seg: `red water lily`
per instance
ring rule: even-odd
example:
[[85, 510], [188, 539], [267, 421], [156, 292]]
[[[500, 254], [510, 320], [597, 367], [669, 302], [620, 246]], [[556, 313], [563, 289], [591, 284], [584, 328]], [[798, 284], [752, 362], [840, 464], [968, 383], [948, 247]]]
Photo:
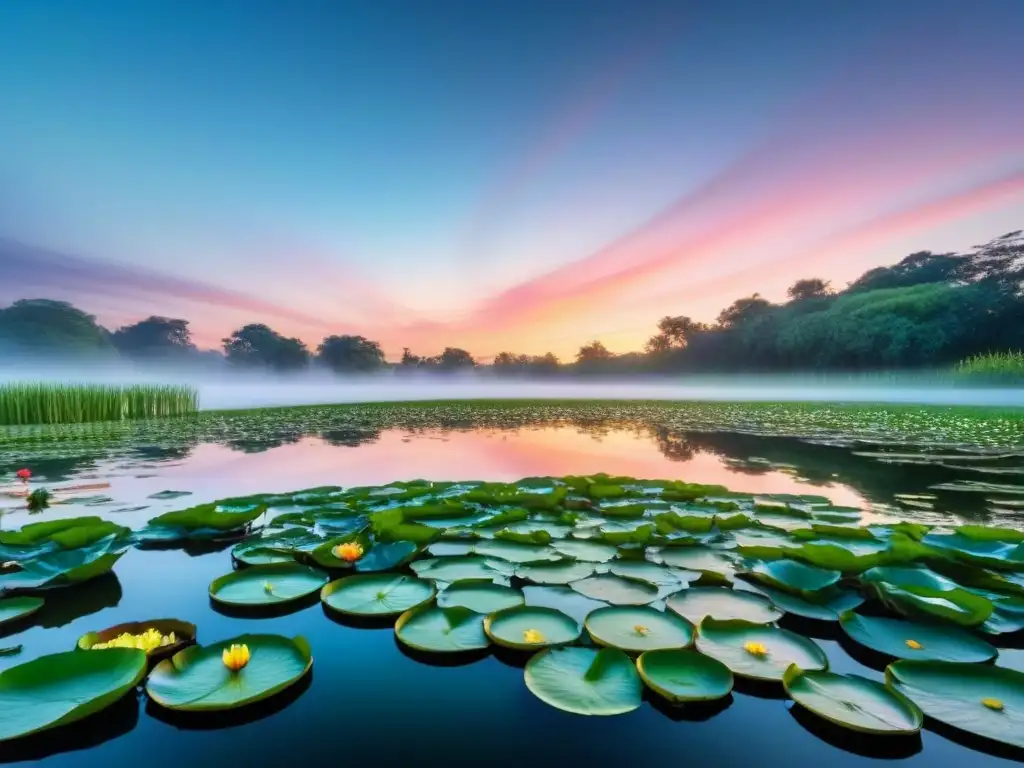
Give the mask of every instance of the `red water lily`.
[[19, 470], [15, 473], [17, 478], [23, 482], [27, 482], [31, 476], [31, 472], [28, 468], [24, 468]]

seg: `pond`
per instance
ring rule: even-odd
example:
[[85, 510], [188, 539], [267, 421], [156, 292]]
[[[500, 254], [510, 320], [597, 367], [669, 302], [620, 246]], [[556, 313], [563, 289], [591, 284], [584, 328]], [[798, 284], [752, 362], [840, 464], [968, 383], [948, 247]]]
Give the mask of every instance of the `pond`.
[[[330, 485], [367, 486], [423, 478], [434, 481], [512, 481], [531, 476], [610, 474], [714, 484], [753, 494], [814, 494], [863, 511], [863, 523], [905, 520], [948, 526], [970, 522], [1024, 529], [1024, 442], [1016, 413], [861, 410], [852, 415], [826, 409], [683, 411], [668, 406], [597, 404], [463, 407], [433, 405], [203, 416], [198, 423], [10, 433], [0, 445], [0, 475], [10, 478], [16, 469], [31, 467], [34, 484], [54, 488], [58, 503], [35, 515], [8, 497], [0, 528], [10, 531], [32, 521], [91, 514], [137, 529], [162, 512], [228, 497]], [[0, 744], [0, 762], [40, 760], [51, 766], [291, 764], [300, 750], [304, 762], [393, 763], [422, 760], [450, 765], [657, 764], [682, 761], [725, 765], [788, 764], [796, 753], [809, 764], [854, 766], [882, 756], [915, 765], [996, 765], [1022, 757], [1008, 748], [977, 742], [929, 720], [919, 741], [893, 743], [828, 726], [775, 691], [741, 686], [716, 706], [674, 708], [647, 694], [639, 709], [614, 717], [581, 717], [549, 707], [523, 685], [523, 658], [494, 651], [456, 663], [411, 652], [395, 639], [393, 628], [343, 622], [317, 604], [282, 617], [227, 616], [208, 600], [209, 583], [232, 569], [231, 551], [130, 550], [118, 561], [114, 574], [52, 596], [29, 628], [0, 642], [25, 647], [19, 655], [0, 657], [0, 670], [46, 654], [69, 650], [85, 632], [139, 619], [174, 617], [197, 625], [200, 644], [251, 632], [307, 637], [316, 659], [312, 676], [271, 706], [239, 711], [237, 718], [181, 721], [140, 696], [122, 701], [98, 717], [35, 738]], [[833, 625], [813, 635], [835, 671], [883, 680], [882, 671], [850, 655]], [[1024, 652], [1000, 647], [999, 664], [1024, 671]]]

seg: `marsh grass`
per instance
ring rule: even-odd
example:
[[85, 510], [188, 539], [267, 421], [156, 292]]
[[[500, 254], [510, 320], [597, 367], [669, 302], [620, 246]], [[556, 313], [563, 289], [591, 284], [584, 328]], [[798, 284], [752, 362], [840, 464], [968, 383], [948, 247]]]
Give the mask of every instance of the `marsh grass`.
[[185, 416], [196, 413], [199, 405], [198, 391], [194, 387], [175, 385], [137, 385], [123, 386], [98, 384], [26, 383], [10, 383], [0, 385], [0, 425], [37, 425], [74, 424]]
[[991, 378], [1024, 378], [1024, 350], [994, 352], [973, 356], [960, 361], [955, 368], [956, 373], [964, 375]]

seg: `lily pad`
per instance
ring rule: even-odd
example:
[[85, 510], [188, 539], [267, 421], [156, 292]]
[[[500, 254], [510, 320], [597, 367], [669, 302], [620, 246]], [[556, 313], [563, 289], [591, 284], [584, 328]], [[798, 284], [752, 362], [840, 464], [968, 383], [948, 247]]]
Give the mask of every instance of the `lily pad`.
[[615, 647], [628, 652], [640, 652], [665, 649], [680, 649], [692, 644], [694, 636], [694, 628], [689, 622], [675, 614], [643, 606], [613, 606], [594, 611], [587, 617], [585, 626], [594, 641], [601, 645]]
[[462, 652], [486, 648], [491, 643], [483, 628], [485, 616], [463, 607], [439, 607], [435, 605], [424, 605], [405, 612], [399, 618], [395, 626], [396, 637], [404, 644], [417, 650], [432, 652]]
[[759, 563], [748, 571], [749, 577], [772, 588], [798, 594], [806, 592], [815, 592], [834, 585], [841, 577], [840, 571], [826, 570], [792, 560], [777, 560], [771, 562]]
[[992, 665], [949, 663], [951, 662], [902, 660], [889, 665], [886, 670], [886, 686], [909, 697], [929, 717], [975, 735], [1024, 749], [1024, 673]]
[[551, 543], [551, 548], [560, 554], [581, 561], [600, 563], [610, 561], [617, 556], [618, 551], [615, 546], [598, 541], [573, 539], [557, 540]]
[[757, 587], [759, 591], [769, 598], [774, 605], [786, 613], [804, 618], [820, 621], [838, 621], [841, 614], [860, 606], [865, 600], [864, 596], [856, 591], [831, 588], [822, 591], [814, 595], [815, 602], [800, 596], [772, 588], [760, 583]]
[[539, 607], [522, 606], [503, 610], [488, 615], [484, 622], [484, 630], [494, 643], [517, 650], [533, 650], [549, 646], [562, 645], [573, 642], [579, 638], [582, 628], [575, 620], [555, 609]]
[[828, 721], [859, 732], [877, 735], [910, 735], [918, 732], [923, 725], [924, 714], [910, 699], [878, 682], [855, 675], [842, 675], [824, 671], [804, 671], [793, 665], [784, 675], [783, 684], [788, 695], [800, 705]]
[[678, 546], [668, 547], [658, 550], [648, 550], [647, 559], [653, 562], [663, 564], [670, 567], [698, 571], [709, 571], [722, 574], [730, 574], [734, 571], [734, 567], [728, 558], [712, 549], [701, 546]]
[[430, 601], [435, 596], [435, 587], [431, 582], [404, 575], [370, 574], [348, 576], [329, 583], [321, 589], [321, 601], [330, 608], [344, 614], [367, 616], [380, 616], [397, 615]]
[[890, 608], [909, 617], [929, 619], [936, 617], [961, 626], [978, 626], [987, 621], [994, 611], [993, 603], [986, 598], [962, 588], [938, 589], [910, 584], [901, 586], [882, 581], [869, 583], [877, 597]]
[[10, 622], [18, 621], [34, 613], [43, 606], [44, 602], [43, 598], [30, 596], [19, 596], [2, 599], [0, 599], [0, 626]]
[[196, 641], [196, 628], [194, 624], [172, 619], [155, 619], [149, 621], [124, 623], [101, 630], [87, 633], [79, 638], [76, 646], [82, 650], [92, 650], [94, 645], [108, 642], [125, 633], [138, 635], [149, 629], [155, 629], [164, 635], [175, 634], [176, 643], [155, 648], [146, 652], [149, 659], [161, 659], [170, 656]]
[[667, 608], [696, 625], [708, 617], [721, 620], [737, 619], [760, 624], [768, 624], [776, 621], [784, 615], [767, 597], [751, 592], [736, 590], [723, 587], [699, 587], [687, 589], [672, 596], [667, 602]]
[[0, 741], [5, 741], [74, 722], [100, 711], [113, 704], [134, 689], [144, 677], [147, 669], [146, 653], [135, 649], [111, 649], [103, 652], [83, 653], [72, 651], [44, 656], [0, 672], [0, 705], [4, 713], [0, 720]]
[[849, 610], [840, 617], [840, 626], [853, 641], [880, 653], [900, 659], [970, 663], [986, 662], [996, 658], [999, 651], [989, 643], [956, 626], [918, 623], [895, 619], [861, 615]]
[[462, 556], [460, 557], [436, 557], [414, 562], [409, 566], [418, 577], [431, 580], [452, 583], [460, 581], [472, 581], [504, 579], [511, 575], [515, 568], [511, 564], [496, 559], [479, 556]]
[[734, 680], [732, 672], [721, 662], [691, 649], [645, 651], [637, 660], [637, 669], [643, 682], [653, 691], [673, 703], [678, 703], [715, 700], [727, 696], [733, 688]]
[[398, 541], [389, 543], [377, 543], [361, 558], [355, 564], [355, 571], [360, 572], [375, 572], [391, 570], [407, 562], [418, 553], [419, 547], [412, 541]]
[[[288, 638], [269, 634], [248, 634], [207, 646], [192, 646], [159, 663], [153, 670], [146, 684], [146, 692], [156, 704], [173, 710], [194, 711], [215, 711], [233, 709], [264, 700], [298, 682], [312, 667], [313, 659], [309, 645], [303, 637]], [[248, 646], [251, 656], [247, 664], [238, 671], [229, 670], [222, 661], [222, 651], [235, 644]], [[83, 654], [83, 656], [102, 656], [105, 652]]]
[[582, 625], [589, 614], [598, 609], [609, 606], [607, 603], [586, 597], [568, 587], [562, 586], [525, 586], [522, 590], [527, 606], [552, 608], [572, 618]]
[[209, 594], [214, 601], [228, 605], [240, 606], [275, 605], [303, 599], [321, 589], [327, 582], [327, 578], [321, 571], [294, 563], [283, 563], [250, 567], [224, 575], [212, 581], [209, 588]]
[[635, 579], [624, 578], [613, 574], [598, 574], [570, 584], [571, 588], [583, 595], [592, 599], [599, 600], [615, 605], [641, 605], [650, 603], [659, 597], [659, 589], [648, 582]]
[[122, 537], [117, 534], [112, 534], [87, 546], [64, 551], [54, 551], [22, 563], [22, 570], [0, 576], [0, 592], [28, 591], [59, 587], [84, 582], [108, 573], [126, 550], [127, 546]]
[[486, 614], [522, 605], [525, 601], [522, 590], [491, 583], [462, 582], [448, 587], [437, 595], [437, 605], [442, 608], [462, 607], [481, 614]]
[[527, 687], [533, 694], [546, 703], [561, 710], [582, 715], [613, 715], [626, 713], [638, 708], [641, 702], [642, 684], [634, 664], [625, 653], [617, 649], [565, 648], [551, 648], [535, 655], [527, 663], [524, 674]]
[[594, 573], [596, 567], [594, 563], [565, 561], [561, 562], [519, 566], [516, 571], [516, 577], [541, 585], [563, 585], [589, 577]]
[[772, 625], [759, 624], [740, 620], [717, 620], [709, 617], [704, 619], [699, 626], [696, 641], [697, 650], [722, 662], [736, 675], [756, 680], [779, 682], [791, 665], [795, 664], [802, 670], [828, 670], [828, 661], [826, 655], [814, 642], [795, 633]]

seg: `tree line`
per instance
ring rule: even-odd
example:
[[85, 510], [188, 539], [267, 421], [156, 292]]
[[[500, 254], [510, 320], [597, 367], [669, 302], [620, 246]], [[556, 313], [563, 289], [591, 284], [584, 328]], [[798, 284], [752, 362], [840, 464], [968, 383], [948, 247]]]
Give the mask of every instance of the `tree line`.
[[[500, 351], [488, 367], [497, 375], [537, 375], [651, 372], [801, 371], [944, 368], [965, 357], [994, 351], [1024, 349], [1024, 231], [1014, 231], [962, 253], [915, 252], [892, 265], [869, 270], [839, 291], [818, 277], [798, 280], [789, 288], [786, 302], [772, 303], [758, 294], [739, 298], [720, 312], [714, 323], [698, 322], [684, 314], [662, 317], [643, 351], [614, 355], [599, 340], [582, 345], [572, 361], [564, 362], [552, 353], [536, 356]], [[222, 351], [199, 351], [193, 343], [188, 320], [155, 316], [112, 330], [102, 327], [93, 316], [67, 302], [44, 299], [22, 299], [0, 310], [0, 350], [31, 357], [67, 359], [121, 357], [137, 361], [225, 363], [236, 368], [298, 371], [314, 366], [342, 373], [370, 373], [393, 367], [398, 372], [452, 372], [479, 368], [479, 362], [466, 350], [450, 346], [437, 356], [419, 356], [406, 347], [398, 363], [389, 364], [379, 343], [359, 335], [329, 335], [313, 350], [298, 338], [284, 336], [261, 322], [244, 325], [222, 341]]]

